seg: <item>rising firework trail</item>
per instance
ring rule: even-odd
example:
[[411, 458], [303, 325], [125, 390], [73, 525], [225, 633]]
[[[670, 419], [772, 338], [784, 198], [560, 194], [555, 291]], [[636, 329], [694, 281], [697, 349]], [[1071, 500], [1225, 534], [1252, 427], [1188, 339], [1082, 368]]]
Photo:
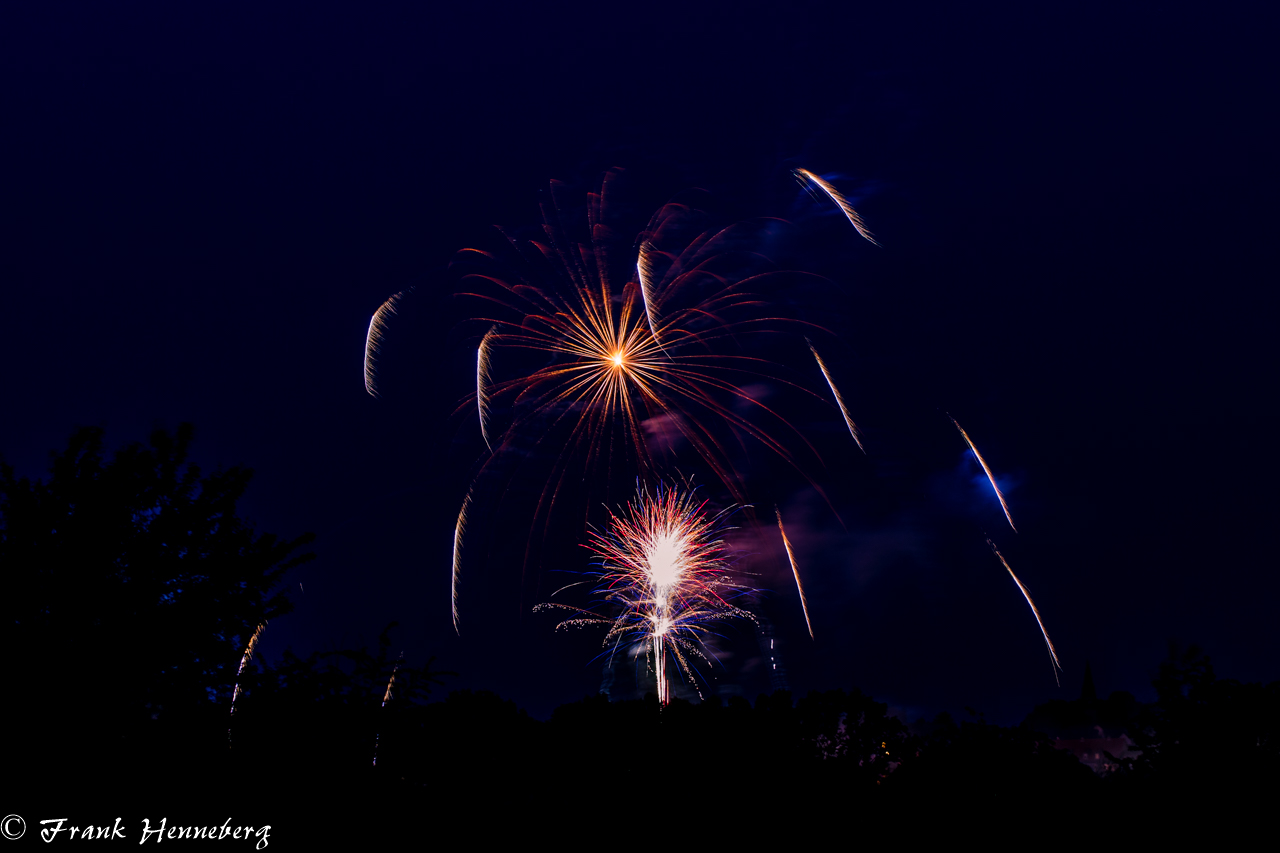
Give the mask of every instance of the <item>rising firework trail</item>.
[[779, 510], [775, 505], [775, 512], [779, 528], [785, 549], [794, 577], [801, 600], [802, 608], [811, 640], [815, 638], [810, 619], [805, 592], [799, 575], [798, 568], [791, 545], [785, 531]]
[[385, 334], [387, 317], [397, 312], [397, 307], [406, 292], [400, 292], [387, 299], [372, 315], [367, 332], [364, 365], [364, 381], [367, 392], [372, 396], [377, 397], [378, 393], [376, 385], [376, 357], [380, 351], [383, 338]]
[[997, 485], [996, 480], [990, 468], [965, 431], [956, 420], [948, 415], [966, 442], [974, 456], [980, 464], [989, 480], [1012, 529], [1016, 532], [1016, 527], [1012, 520], [1005, 497]]
[[861, 217], [848, 201], [829, 183], [820, 177], [806, 169], [800, 168], [792, 171], [799, 182], [808, 189], [816, 187], [840, 208], [859, 235], [875, 245], [879, 245], [865, 225]]
[[1060, 678], [1061, 666], [1054, 646], [1046, 630], [1040, 614], [1025, 585], [1020, 581], [1003, 556], [991, 540], [987, 538], [987, 543], [1014, 580], [1030, 607], [1037, 621], [1051, 657], [1056, 681], [1060, 686]]
[[489, 413], [488, 408], [488, 391], [490, 366], [489, 357], [489, 348], [497, 327], [493, 325], [482, 339], [477, 351], [476, 394], [481, 434], [487, 446], [492, 453], [492, 446], [489, 439], [488, 430]]
[[851, 435], [860, 450], [866, 453], [865, 449], [860, 439], [860, 432], [856, 425], [851, 418], [842, 396], [833, 381], [828, 368], [811, 341], [806, 337], [805, 339], [833, 394]]
[[613, 515], [604, 532], [592, 532], [588, 546], [600, 562], [596, 592], [612, 613], [602, 614], [591, 610], [557, 604], [543, 604], [535, 609], [553, 608], [571, 611], [578, 615], [559, 624], [560, 628], [602, 624], [609, 628], [603, 644], [614, 649], [625, 642], [641, 647], [652, 662], [660, 702], [665, 706], [671, 700], [667, 658], [697, 688], [696, 661], [712, 662], [704, 643], [712, 623], [733, 617], [755, 620], [752, 614], [729, 601], [753, 592], [735, 581], [728, 572], [721, 534], [725, 514], [708, 515], [705, 502], [697, 502], [692, 490], [660, 487], [654, 496], [643, 490], [622, 515]]

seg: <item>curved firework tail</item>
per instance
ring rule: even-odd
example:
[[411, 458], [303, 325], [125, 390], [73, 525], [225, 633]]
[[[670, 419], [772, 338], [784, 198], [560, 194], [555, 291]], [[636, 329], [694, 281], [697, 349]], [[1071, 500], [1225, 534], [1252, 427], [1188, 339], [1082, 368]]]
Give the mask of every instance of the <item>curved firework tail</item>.
[[993, 473], [984, 458], [979, 452], [965, 430], [959, 425], [957, 421], [948, 414], [950, 418], [985, 473], [1000, 504], [1008, 522], [1013, 530], [1017, 533], [1017, 529], [1012, 520], [1006, 499], [1003, 493], [999, 488]]
[[986, 542], [1015, 582], [1031, 609], [1040, 629], [1050, 655], [1056, 681], [1060, 685], [1060, 674], [1062, 670], [1054, 645], [1048, 634], [1039, 611], [1034, 602], [1027, 588], [1012, 570], [1007, 561], [989, 537]]
[[386, 332], [388, 318], [396, 313], [399, 303], [408, 291], [403, 291], [393, 295], [383, 302], [371, 317], [366, 336], [364, 367], [364, 382], [366, 390], [371, 396], [378, 397], [376, 361]]
[[814, 194], [821, 193], [837, 205], [860, 236], [875, 245], [879, 245], [867, 228], [862, 218], [842, 194], [832, 185], [821, 177], [806, 169], [798, 168], [792, 172], [802, 186]]

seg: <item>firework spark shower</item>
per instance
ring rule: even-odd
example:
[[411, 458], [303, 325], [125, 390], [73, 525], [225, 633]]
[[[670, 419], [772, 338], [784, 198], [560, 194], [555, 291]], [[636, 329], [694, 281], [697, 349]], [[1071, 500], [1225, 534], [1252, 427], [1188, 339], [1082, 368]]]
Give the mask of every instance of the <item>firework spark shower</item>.
[[626, 645], [644, 653], [643, 659], [650, 664], [661, 704], [669, 703], [671, 695], [669, 664], [695, 688], [699, 679], [698, 663], [712, 664], [713, 656], [708, 647], [714, 623], [737, 617], [755, 620], [748, 611], [733, 603], [754, 592], [733, 578], [722, 536], [727, 513], [712, 514], [691, 488], [660, 486], [653, 495], [643, 489], [622, 513], [613, 515], [603, 531], [592, 531], [588, 547], [599, 562], [598, 581], [595, 592], [605, 613], [558, 604], [543, 604], [538, 607], [565, 609], [577, 613], [558, 627], [573, 627], [602, 624], [609, 626], [604, 642], [610, 656]]

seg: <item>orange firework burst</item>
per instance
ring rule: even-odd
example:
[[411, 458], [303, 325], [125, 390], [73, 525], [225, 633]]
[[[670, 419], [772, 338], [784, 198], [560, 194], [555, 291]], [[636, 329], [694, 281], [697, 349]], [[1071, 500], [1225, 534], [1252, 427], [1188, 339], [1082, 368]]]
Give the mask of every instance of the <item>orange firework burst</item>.
[[[618, 247], [614, 230], [605, 222], [604, 196], [620, 170], [607, 172], [598, 191], [588, 196], [587, 231], [582, 240], [571, 238], [558, 206], [543, 207], [546, 242], [510, 243], [504, 252], [464, 249], [459, 262], [479, 261], [484, 267], [463, 277], [474, 289], [461, 294], [484, 301], [486, 331], [477, 353], [476, 402], [485, 443], [497, 450], [516, 433], [538, 420], [545, 435], [558, 430], [561, 461], [585, 446], [591, 464], [606, 463], [612, 451], [625, 448], [642, 469], [653, 470], [653, 456], [646, 432], [666, 431], [687, 441], [740, 503], [745, 497], [730, 456], [748, 437], [795, 464], [791, 442], [775, 437], [781, 431], [809, 446], [782, 415], [744, 385], [778, 379], [773, 362], [744, 353], [744, 341], [755, 333], [775, 333], [783, 319], [760, 312], [767, 303], [759, 292], [783, 278], [802, 274], [777, 270], [752, 248], [761, 222], [739, 224], [717, 231], [701, 231], [701, 213], [677, 201], [662, 207], [629, 249]], [[498, 409], [511, 412], [504, 430], [494, 429]], [[561, 185], [553, 184], [553, 197], [562, 193]]]
[[590, 610], [547, 603], [538, 607], [568, 609], [578, 615], [559, 624], [560, 628], [600, 624], [609, 626], [604, 645], [615, 649], [626, 641], [644, 647], [651, 655], [659, 699], [665, 705], [671, 698], [667, 673], [668, 655], [683, 675], [696, 685], [695, 660], [711, 661], [704, 642], [711, 623], [733, 617], [755, 618], [730, 601], [752, 592], [732, 579], [726, 564], [724, 543], [720, 540], [725, 514], [708, 515], [705, 502], [697, 501], [692, 490], [660, 487], [654, 496], [643, 490], [622, 515], [613, 515], [604, 532], [592, 532], [589, 547], [601, 563], [597, 592], [615, 615], [602, 615]]

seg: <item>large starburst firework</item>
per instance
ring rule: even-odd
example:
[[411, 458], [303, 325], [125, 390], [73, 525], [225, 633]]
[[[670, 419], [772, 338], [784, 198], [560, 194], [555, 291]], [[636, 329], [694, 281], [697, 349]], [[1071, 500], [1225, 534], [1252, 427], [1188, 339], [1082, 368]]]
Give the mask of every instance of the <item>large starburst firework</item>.
[[[797, 465], [795, 450], [813, 448], [761, 392], [759, 383], [795, 384], [778, 365], [749, 348], [753, 337], [810, 328], [799, 321], [778, 316], [763, 293], [796, 279], [825, 280], [776, 267], [759, 251], [762, 235], [782, 225], [779, 220], [758, 220], [705, 231], [705, 216], [688, 203], [673, 201], [658, 211], [628, 249], [608, 220], [606, 196], [621, 170], [611, 170], [588, 198], [586, 231], [573, 237], [560, 184], [552, 184], [554, 204], [543, 206], [545, 241], [509, 239], [503, 250], [464, 249], [459, 261], [467, 296], [486, 306], [473, 317], [486, 328], [477, 351], [476, 403], [482, 436], [493, 450], [536, 423], [539, 436], [551, 436], [561, 462], [585, 449], [587, 472], [616, 477], [619, 453], [643, 471], [654, 471], [654, 436], [687, 441], [739, 503], [747, 499], [732, 459], [745, 443], [757, 443]], [[549, 483], [558, 488], [568, 468], [561, 463]]]

